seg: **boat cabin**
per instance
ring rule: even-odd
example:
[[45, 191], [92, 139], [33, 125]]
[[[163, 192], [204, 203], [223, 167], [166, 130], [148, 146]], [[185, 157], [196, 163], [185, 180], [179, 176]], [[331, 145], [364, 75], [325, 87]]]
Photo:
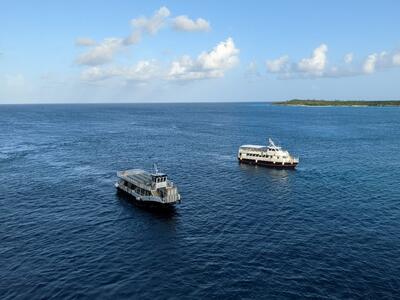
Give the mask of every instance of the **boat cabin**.
[[151, 174], [152, 182], [158, 190], [158, 188], [166, 187], [167, 185], [167, 175], [163, 173], [157, 173], [159, 172]]

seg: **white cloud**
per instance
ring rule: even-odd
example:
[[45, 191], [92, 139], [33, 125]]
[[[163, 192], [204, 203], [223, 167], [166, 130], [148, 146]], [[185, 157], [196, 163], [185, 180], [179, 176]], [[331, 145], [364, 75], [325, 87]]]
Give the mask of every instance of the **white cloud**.
[[126, 46], [133, 45], [139, 43], [141, 39], [141, 32], [138, 30], [134, 30], [130, 35], [123, 40], [123, 44]]
[[143, 31], [152, 34], [157, 33], [159, 29], [163, 27], [170, 13], [167, 7], [162, 7], [156, 11], [151, 18], [142, 17], [131, 20], [132, 24], [135, 28], [129, 36], [125, 38], [106, 38], [101, 43], [97, 43], [95, 40], [88, 38], [78, 38], [76, 41], [76, 45], [81, 46], [91, 46], [92, 48], [78, 57], [76, 61], [79, 64], [93, 66], [101, 65], [112, 61], [114, 54], [124, 47], [139, 43]]
[[169, 9], [164, 6], [155, 12], [153, 16], [149, 18], [143, 17], [136, 18], [131, 20], [131, 23], [135, 28], [146, 31], [147, 33], [154, 34], [158, 32], [164, 25], [170, 13]]
[[198, 58], [198, 60], [201, 64], [204, 69], [227, 69], [234, 66], [238, 61], [238, 57], [239, 49], [236, 48], [234, 42], [232, 38], [228, 38], [227, 40], [219, 43], [212, 51], [208, 52], [203, 52]]
[[324, 70], [327, 63], [327, 56], [326, 54], [328, 50], [328, 48], [326, 44], [321, 44], [320, 46], [315, 49], [314, 50], [312, 56], [309, 58], [303, 58], [298, 64], [298, 70], [306, 73], [321, 74]]
[[94, 46], [98, 43], [96, 41], [90, 38], [80, 37], [82, 38], [77, 38], [75, 42], [76, 45], [79, 46]]
[[279, 73], [285, 71], [287, 71], [289, 67], [288, 63], [289, 61], [289, 57], [286, 55], [285, 55], [273, 60], [267, 60], [266, 63], [267, 70], [272, 73]]
[[195, 60], [188, 56], [184, 56], [180, 59], [172, 62], [170, 69], [167, 76], [169, 79], [178, 80], [185, 80], [198, 79], [222, 77], [224, 76], [225, 71], [231, 68], [238, 63], [239, 60], [238, 55], [240, 50], [236, 48], [232, 38], [229, 38], [225, 41], [221, 42], [211, 51], [201, 53]]
[[150, 61], [139, 61], [136, 65], [129, 67], [118, 66], [100, 67], [92, 62], [92, 66], [84, 70], [81, 74], [81, 79], [85, 81], [98, 81], [118, 77], [127, 80], [144, 81], [156, 78], [179, 80], [186, 80], [223, 77], [226, 70], [230, 69], [238, 63], [238, 56], [239, 50], [236, 48], [232, 39], [230, 37], [225, 41], [221, 42], [209, 52], [202, 52], [195, 60], [188, 56], [184, 56], [177, 60], [172, 62], [169, 70], [162, 71], [154, 60]]
[[277, 73], [280, 79], [303, 78], [328, 77], [339, 77], [356, 76], [366, 74], [371, 74], [377, 71], [400, 66], [400, 50], [390, 52], [384, 51], [377, 53], [373, 53], [367, 56], [364, 61], [354, 63], [354, 53], [347, 53], [344, 57], [344, 63], [337, 65], [328, 65], [327, 53], [328, 49], [327, 45], [322, 44], [314, 50], [312, 56], [309, 58], [303, 58], [297, 63], [290, 63], [287, 55], [274, 60], [267, 60], [266, 63], [267, 70], [272, 73]]
[[211, 30], [211, 26], [210, 26], [209, 22], [201, 18], [199, 18], [195, 21], [189, 18], [185, 15], [183, 15], [176, 17], [173, 21], [173, 26], [176, 30], [185, 31], [207, 31]]
[[96, 66], [94, 65], [99, 65], [107, 63], [112, 60], [115, 53], [122, 48], [122, 39], [118, 38], [106, 38], [99, 44], [91, 49], [87, 52], [80, 55], [77, 60], [77, 64]]
[[375, 72], [375, 71], [379, 69], [380, 70], [388, 68], [395, 66], [395, 59], [396, 54], [390, 54], [385, 51], [383, 51], [379, 53], [375, 53], [368, 55], [368, 56], [364, 62], [363, 66], [363, 70], [365, 74], [371, 74]]
[[86, 69], [81, 73], [81, 79], [85, 81], [98, 81], [108, 79], [115, 77], [119, 77], [125, 80], [134, 81], [145, 81], [156, 77], [158, 73], [158, 67], [157, 63], [153, 60], [142, 60], [144, 61], [139, 61], [136, 65], [128, 67], [117, 66], [107, 67], [99, 67], [97, 66]]
[[365, 61], [363, 67], [364, 72], [368, 74], [375, 72], [375, 68], [378, 56], [375, 52], [374, 54], [369, 55]]
[[[76, 62], [77, 64], [90, 66], [98, 66], [112, 62], [116, 53], [121, 52], [123, 49], [135, 44], [138, 44], [144, 34], [156, 34], [161, 28], [167, 24], [171, 24], [169, 17], [171, 13], [167, 7], [162, 6], [150, 17], [146, 17], [144, 16], [132, 19], [131, 22], [133, 29], [130, 35], [124, 38], [115, 37], [107, 38], [100, 42], [97, 42], [90, 38], [85, 37], [77, 38], [75, 42], [77, 46], [91, 47], [86, 52], [82, 53], [77, 57]], [[175, 18], [172, 24], [176, 30], [177, 29], [187, 31], [205, 31], [210, 29], [210, 24], [205, 20], [199, 17], [196, 21], [189, 19], [187, 16], [183, 15]], [[86, 71], [90, 72], [96, 72], [99, 70], [93, 69]]]
[[348, 64], [352, 63], [354, 57], [353, 53], [347, 53], [344, 57], [344, 61], [347, 65]]
[[99, 43], [87, 38], [81, 38], [76, 41], [77, 45], [91, 46], [87, 52], [81, 54], [76, 60], [77, 64], [89, 66], [81, 72], [81, 79], [85, 81], [99, 81], [114, 78], [121, 78], [125, 80], [146, 81], [153, 79], [176, 80], [184, 80], [223, 77], [226, 71], [236, 65], [239, 60], [238, 55], [240, 50], [236, 48], [232, 38], [229, 38], [215, 46], [211, 51], [203, 52], [195, 58], [186, 55], [176, 60], [171, 62], [169, 68], [162, 68], [152, 60], [147, 60], [139, 61], [135, 66], [118, 66], [112, 64], [106, 67], [100, 66], [112, 62], [116, 54], [129, 46], [139, 42], [143, 34], [155, 34], [164, 26], [168, 23], [178, 30], [189, 31], [205, 31], [210, 30], [210, 23], [200, 17], [196, 20], [192, 20], [183, 15], [175, 18], [171, 24], [169, 19], [170, 13], [167, 7], [162, 7], [150, 17], [141, 17], [130, 20], [133, 27], [132, 34], [125, 38], [108, 38]]

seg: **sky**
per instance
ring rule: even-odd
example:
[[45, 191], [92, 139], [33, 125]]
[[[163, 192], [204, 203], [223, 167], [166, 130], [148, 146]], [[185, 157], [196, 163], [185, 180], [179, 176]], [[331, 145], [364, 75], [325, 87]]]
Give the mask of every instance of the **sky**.
[[294, 99], [332, 99], [377, 100], [400, 99], [400, 1], [251, 1], [136, 1], [132, 0], [104, 1], [99, 0], [39, 1], [2, 0], [0, 12], [0, 104], [18, 103], [179, 102], [271, 101]]

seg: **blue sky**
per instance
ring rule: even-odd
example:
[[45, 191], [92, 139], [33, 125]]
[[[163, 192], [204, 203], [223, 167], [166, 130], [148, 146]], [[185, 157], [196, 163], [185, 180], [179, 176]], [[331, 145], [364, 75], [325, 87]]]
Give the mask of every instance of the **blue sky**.
[[2, 1], [0, 16], [0, 103], [124, 102], [158, 102], [162, 101], [183, 102], [212, 101], [267, 101], [297, 98], [350, 99], [400, 99], [400, 1], [162, 1], [14, 1]]

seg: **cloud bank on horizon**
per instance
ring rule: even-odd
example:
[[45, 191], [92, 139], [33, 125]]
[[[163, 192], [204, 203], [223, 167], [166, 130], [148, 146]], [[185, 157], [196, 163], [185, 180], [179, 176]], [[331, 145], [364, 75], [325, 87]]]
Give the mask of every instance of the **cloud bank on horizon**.
[[[137, 98], [135, 93], [147, 85], [147, 91], [140, 97], [149, 98], [155, 93], [161, 92], [168, 96], [169, 88], [197, 93], [199, 88], [213, 87], [216, 95], [220, 85], [227, 89], [228, 85], [235, 85], [235, 89], [244, 88], [243, 96], [247, 85], [255, 85], [258, 93], [255, 98], [263, 98], [262, 93], [268, 93], [265, 82], [272, 91], [275, 86], [282, 88], [281, 81], [288, 85], [292, 82], [305, 82], [315, 82], [315, 79], [330, 81], [348, 77], [367, 78], [372, 75], [400, 69], [400, 49], [395, 47], [396, 39], [393, 39], [392, 49], [375, 47], [378, 51], [357, 51], [353, 45], [345, 46], [337, 53], [335, 40], [321, 35], [318, 43], [301, 42], [302, 52], [286, 43], [282, 45], [265, 41], [263, 37], [249, 31], [231, 30], [222, 24], [221, 20], [215, 18], [215, 13], [208, 15], [195, 14], [191, 11], [176, 14], [169, 6], [160, 6], [148, 15], [138, 15], [126, 20], [126, 28], [114, 28], [116, 34], [100, 37], [102, 30], [87, 34], [77, 34], [71, 43], [71, 47], [75, 47], [74, 54], [69, 63], [71, 71], [68, 76], [62, 75], [62, 70], [57, 72], [47, 71], [39, 74], [40, 80], [50, 82], [79, 90], [81, 94], [89, 95], [94, 86], [107, 87], [107, 97], [113, 97], [113, 90], [126, 88], [124, 96]], [[21, 98], [27, 98], [31, 94], [36, 98], [43, 94], [43, 89], [35, 95], [39, 88], [22, 71], [12, 72], [8, 71], [0, 73], [0, 86], [6, 93], [0, 92], [0, 100], [14, 95]], [[188, 43], [181, 48], [188, 52], [167, 54], [150, 56], [148, 43], [162, 45], [170, 38], [185, 39]], [[246, 36], [257, 38], [264, 43], [249, 46]], [[394, 75], [393, 81], [398, 79], [398, 71]], [[311, 83], [313, 90], [319, 90]], [[70, 90], [67, 95], [75, 95]], [[117, 34], [126, 31], [125, 35]], [[175, 48], [181, 49], [178, 43]]]
[[319, 77], [340, 77], [366, 75], [374, 73], [378, 71], [382, 71], [389, 68], [400, 67], [400, 50], [388, 52], [386, 50], [379, 53], [371, 53], [358, 64], [353, 64], [354, 54], [352, 53], [347, 53], [343, 59], [343, 64], [335, 65], [328, 65], [328, 55], [327, 57], [328, 47], [326, 44], [322, 44], [314, 49], [310, 57], [304, 58], [297, 62], [290, 62], [288, 55], [284, 55], [276, 59], [266, 61], [267, 72], [279, 74], [278, 78], [285, 79]]

